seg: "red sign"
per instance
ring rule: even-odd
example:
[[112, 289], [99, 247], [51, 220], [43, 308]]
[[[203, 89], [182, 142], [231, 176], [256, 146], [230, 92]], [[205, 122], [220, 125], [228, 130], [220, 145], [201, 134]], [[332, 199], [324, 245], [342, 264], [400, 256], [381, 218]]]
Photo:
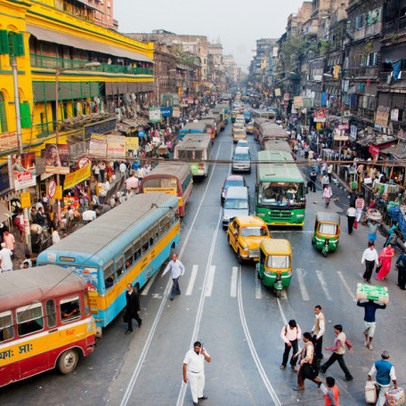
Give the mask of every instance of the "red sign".
[[48, 185], [47, 193], [50, 198], [53, 198], [55, 196], [56, 190], [56, 182], [53, 180], [51, 180]]
[[315, 109], [314, 116], [314, 122], [319, 123], [325, 123], [326, 121], [326, 109], [324, 108], [320, 108], [322, 109]]
[[371, 144], [369, 146], [369, 152], [373, 155], [379, 155], [380, 150], [378, 146]]
[[78, 165], [78, 168], [82, 168], [83, 167], [91, 162], [90, 158], [86, 157], [81, 157], [83, 158], [80, 158], [77, 165]]

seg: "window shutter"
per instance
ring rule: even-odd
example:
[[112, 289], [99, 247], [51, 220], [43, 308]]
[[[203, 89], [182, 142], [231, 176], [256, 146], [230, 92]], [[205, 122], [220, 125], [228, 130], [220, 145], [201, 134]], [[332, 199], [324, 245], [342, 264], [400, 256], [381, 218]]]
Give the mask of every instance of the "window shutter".
[[30, 106], [28, 102], [23, 102], [25, 103], [20, 103], [21, 126], [23, 128], [31, 128], [32, 125], [30, 111]]
[[24, 34], [20, 33], [9, 32], [8, 34], [9, 36], [10, 54], [16, 56], [21, 56], [25, 54], [24, 45], [24, 40], [23, 35]]
[[8, 38], [8, 34], [7, 30], [0, 30], [0, 54], [9, 54], [10, 52], [9, 42]]

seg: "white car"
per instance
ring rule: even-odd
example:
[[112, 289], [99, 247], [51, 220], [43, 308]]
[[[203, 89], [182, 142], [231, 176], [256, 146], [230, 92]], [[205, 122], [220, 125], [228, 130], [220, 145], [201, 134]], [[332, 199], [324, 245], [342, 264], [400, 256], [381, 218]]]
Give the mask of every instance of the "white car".
[[237, 143], [236, 148], [242, 147], [247, 148], [249, 148], [249, 145], [247, 140], [239, 140]]

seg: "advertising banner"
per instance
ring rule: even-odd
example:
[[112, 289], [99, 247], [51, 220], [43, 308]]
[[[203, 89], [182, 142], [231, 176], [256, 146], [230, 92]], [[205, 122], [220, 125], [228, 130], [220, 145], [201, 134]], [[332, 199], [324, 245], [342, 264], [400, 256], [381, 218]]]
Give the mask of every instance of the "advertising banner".
[[112, 158], [125, 158], [126, 156], [126, 138], [125, 136], [113, 135], [108, 135], [107, 138], [107, 156], [109, 159]]
[[388, 125], [389, 115], [389, 111], [385, 111], [382, 109], [378, 109], [376, 113], [375, 121], [375, 125], [382, 126], [380, 127], [385, 127]]
[[165, 108], [161, 108], [161, 116], [164, 117], [171, 117], [172, 115], [172, 107], [163, 107]]
[[283, 98], [283, 99], [285, 102], [289, 101], [290, 97], [289, 93], [284, 93]]
[[7, 151], [17, 150], [18, 148], [17, 132], [13, 132], [11, 133], [5, 133], [0, 135], [0, 152]]
[[180, 118], [180, 108], [178, 107], [173, 107], [172, 112], [172, 116], [175, 118]]
[[47, 144], [41, 152], [42, 156], [45, 160], [46, 173], [59, 174], [67, 174], [70, 172], [69, 167], [69, 161], [70, 157], [69, 150], [69, 145], [61, 144]]
[[78, 170], [68, 174], [65, 176], [64, 185], [64, 190], [70, 189], [71, 188], [87, 179], [91, 176], [91, 165], [89, 162], [88, 164], [79, 169]]
[[160, 122], [161, 120], [161, 112], [159, 108], [150, 108], [149, 111], [149, 121], [152, 122]]
[[137, 137], [126, 137], [126, 141], [125, 139], [126, 145], [126, 150], [128, 151], [130, 150], [135, 151], [139, 149], [139, 138]]
[[92, 134], [91, 137], [89, 145], [89, 154], [96, 157], [105, 158], [107, 153], [107, 136], [98, 134]]
[[379, 155], [380, 150], [378, 146], [371, 144], [369, 146], [369, 152], [373, 155]]
[[11, 184], [13, 184], [16, 191], [26, 188], [31, 187], [36, 185], [36, 176], [35, 157], [35, 153], [31, 152], [33, 153], [18, 154], [10, 156], [11, 161], [12, 175]]
[[294, 99], [294, 105], [296, 108], [300, 108], [303, 107], [303, 98], [300, 96], [295, 96]]
[[325, 123], [326, 121], [326, 109], [324, 108], [320, 109], [315, 109], [314, 116], [314, 122], [319, 123]]

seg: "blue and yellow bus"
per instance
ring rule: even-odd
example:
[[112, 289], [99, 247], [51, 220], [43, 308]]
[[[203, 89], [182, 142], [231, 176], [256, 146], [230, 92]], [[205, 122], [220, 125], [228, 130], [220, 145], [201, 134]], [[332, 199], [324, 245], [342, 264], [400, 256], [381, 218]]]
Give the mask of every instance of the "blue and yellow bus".
[[75, 272], [83, 276], [87, 280], [91, 310], [100, 334], [101, 327], [105, 327], [122, 311], [126, 304], [125, 292], [128, 283], [132, 283], [137, 290], [141, 289], [170, 255], [171, 249], [178, 245], [180, 224], [178, 213], [178, 197], [163, 193], [148, 193], [134, 196], [128, 200], [39, 254], [37, 261], [38, 265], [55, 264], [70, 268]]

